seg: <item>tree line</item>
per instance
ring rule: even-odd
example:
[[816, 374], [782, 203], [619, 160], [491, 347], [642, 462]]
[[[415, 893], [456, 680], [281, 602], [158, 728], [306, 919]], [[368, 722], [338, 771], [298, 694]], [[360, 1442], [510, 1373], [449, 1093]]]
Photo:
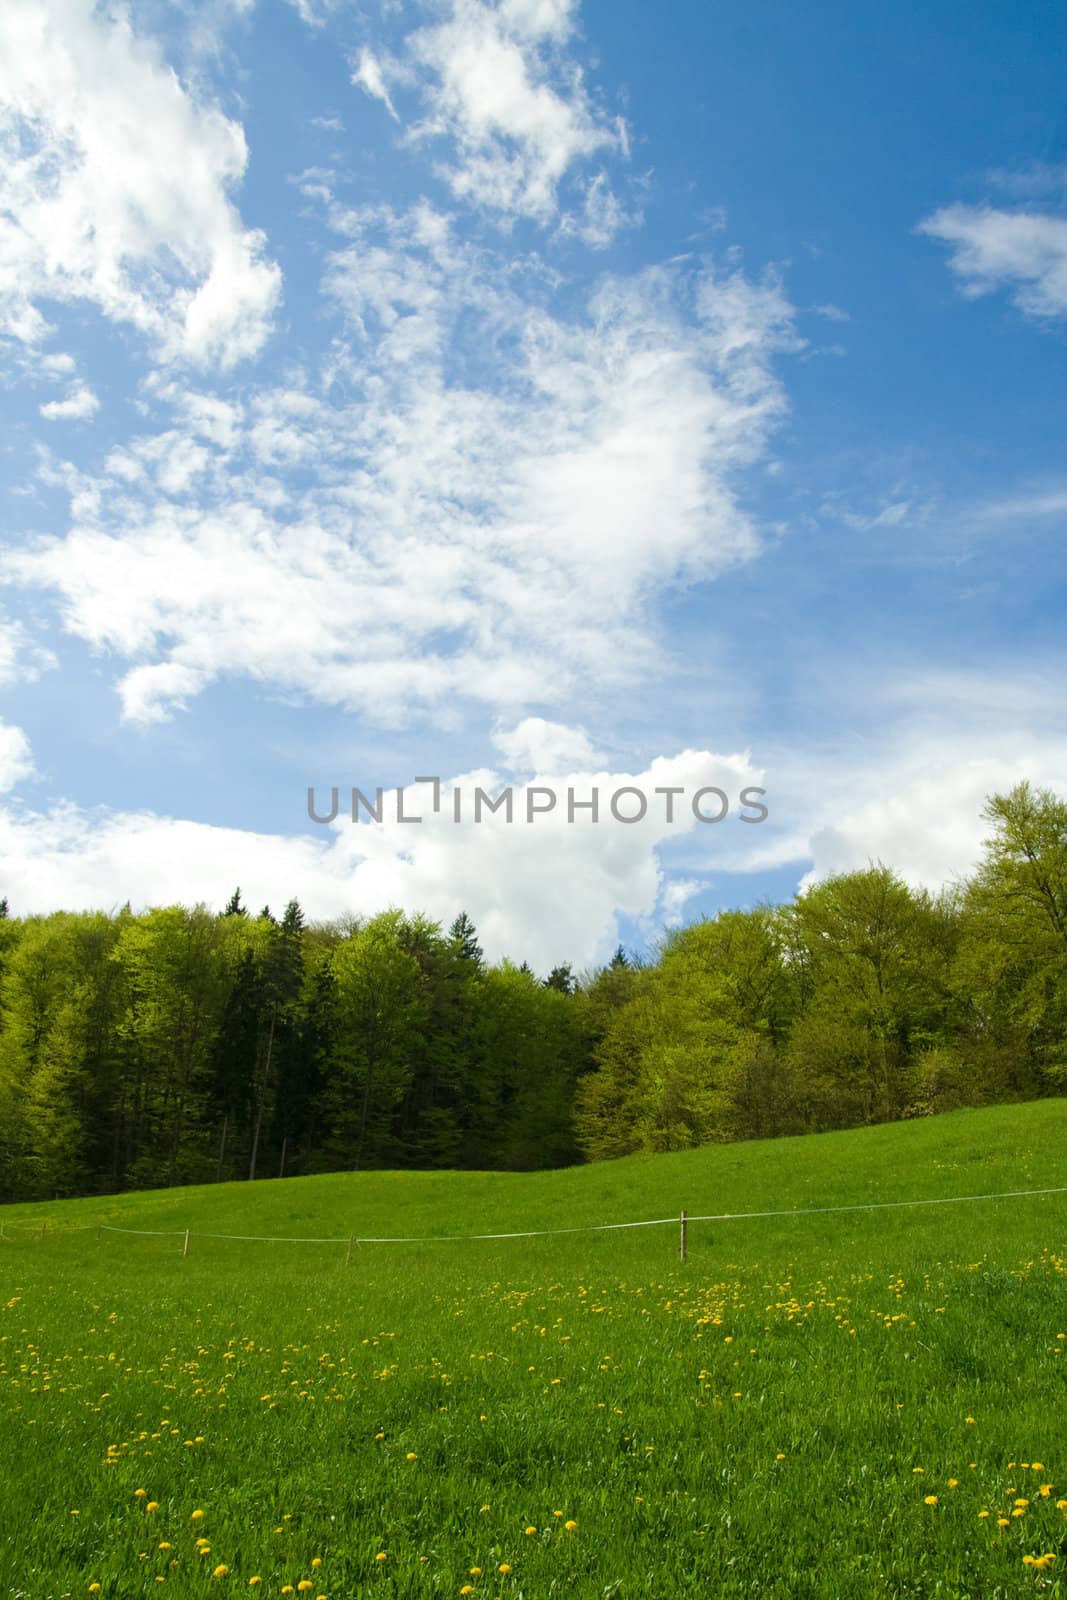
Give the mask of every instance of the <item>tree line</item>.
[[608, 965], [576, 978], [566, 963], [539, 979], [525, 963], [487, 963], [465, 912], [449, 927], [398, 910], [326, 923], [307, 922], [296, 899], [281, 914], [249, 914], [236, 892], [220, 915], [201, 905], [15, 917], [0, 900], [0, 1198], [14, 1200], [370, 1167], [541, 1168], [720, 1141], [819, 1131], [1067, 1091], [1067, 803], [1025, 783], [986, 804], [991, 833], [972, 876], [937, 893], [911, 888], [881, 863], [812, 885], [786, 905], [725, 912], [669, 933], [646, 960], [618, 951]]

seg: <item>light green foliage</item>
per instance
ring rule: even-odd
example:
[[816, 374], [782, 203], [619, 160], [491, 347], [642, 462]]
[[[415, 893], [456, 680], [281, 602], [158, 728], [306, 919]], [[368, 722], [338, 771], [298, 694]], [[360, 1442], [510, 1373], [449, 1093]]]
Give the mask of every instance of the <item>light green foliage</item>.
[[1067, 805], [1048, 791], [1036, 791], [1023, 782], [1007, 795], [993, 797], [984, 812], [993, 829], [981, 867], [969, 885], [964, 905], [963, 943], [957, 971], [958, 986], [970, 1009], [975, 1035], [1011, 1082], [1026, 1082], [1031, 1061], [1040, 1081], [1055, 1090], [1067, 1083]]

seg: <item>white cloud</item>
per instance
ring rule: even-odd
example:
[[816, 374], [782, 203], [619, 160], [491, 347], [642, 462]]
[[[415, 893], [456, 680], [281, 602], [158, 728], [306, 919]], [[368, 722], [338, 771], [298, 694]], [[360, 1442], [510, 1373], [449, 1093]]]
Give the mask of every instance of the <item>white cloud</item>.
[[[1057, 689], [1064, 663], [1050, 663], [1046, 671], [973, 673], [887, 664], [877, 680], [857, 673], [848, 688], [840, 684], [838, 704], [824, 708], [827, 719], [841, 720], [848, 731], [839, 738], [814, 739], [805, 747], [784, 747], [765, 757], [768, 821], [748, 830], [729, 860], [716, 863], [717, 871], [748, 872], [796, 865], [806, 883], [881, 860], [914, 884], [936, 888], [971, 871], [990, 829], [980, 814], [987, 798], [1024, 780], [1067, 794], [1067, 718]], [[698, 856], [683, 852], [687, 869], [705, 865]]]
[[791, 342], [789, 307], [777, 286], [732, 273], [658, 269], [633, 278], [604, 278], [583, 310], [565, 317], [549, 312], [543, 274], [500, 266], [457, 241], [448, 219], [424, 204], [409, 213], [337, 213], [352, 241], [328, 262], [327, 290], [347, 319], [319, 382], [296, 372], [288, 383], [253, 393], [241, 404], [161, 383], [154, 393], [174, 423], [112, 451], [100, 476], [49, 471], [72, 489], [71, 531], [0, 556], [8, 575], [59, 594], [65, 627], [95, 646], [128, 658], [133, 671], [120, 688], [128, 717], [153, 721], [222, 673], [238, 673], [289, 692], [399, 720], [413, 708], [479, 700], [505, 711], [560, 702], [589, 673], [604, 687], [630, 681], [650, 665], [655, 644], [654, 598], [667, 586], [713, 576], [759, 551], [758, 531], [737, 500], [738, 472], [759, 457], [785, 403], [771, 363]]
[[95, 393], [85, 383], [79, 382], [74, 384], [67, 396], [62, 401], [54, 401], [43, 404], [39, 407], [40, 414], [48, 421], [75, 420], [84, 420], [94, 415], [98, 411], [100, 403]]
[[130, 720], [146, 724], [166, 720], [174, 709], [185, 709], [188, 699], [199, 692], [205, 682], [203, 673], [173, 661], [136, 668], [125, 675], [120, 688], [124, 716]]
[[[34, 769], [29, 742], [20, 728], [0, 721], [0, 792], [8, 792], [21, 781], [32, 774]], [[0, 859], [4, 855], [0, 850]]]
[[838, 322], [847, 322], [851, 320], [849, 312], [832, 303], [816, 304], [810, 308], [813, 313], [827, 320]]
[[500, 730], [493, 735], [493, 743], [503, 756], [509, 773], [536, 772], [542, 775], [591, 768], [601, 759], [584, 730], [536, 717], [528, 717], [511, 729]]
[[380, 63], [372, 51], [365, 47], [361, 51], [351, 81], [357, 86], [363, 88], [366, 93], [382, 102], [395, 120], [399, 120], [385, 81]]
[[952, 246], [949, 266], [959, 279], [962, 293], [971, 299], [1004, 287], [1012, 289], [1012, 298], [1023, 312], [1035, 318], [1053, 318], [1067, 314], [1067, 218], [1030, 211], [1012, 211], [958, 204], [939, 210], [921, 224], [919, 230]]
[[42, 670], [46, 670], [57, 665], [52, 652], [35, 644], [30, 638], [23, 624], [18, 620], [10, 620], [0, 611], [0, 687], [6, 687], [20, 681], [34, 681]]
[[[489, 956], [527, 958], [541, 972], [564, 959], [579, 967], [609, 955], [617, 940], [616, 916], [651, 917], [666, 890], [658, 851], [666, 839], [699, 829], [716, 836], [716, 848], [728, 855], [734, 818], [717, 825], [697, 823], [687, 802], [702, 785], [718, 785], [732, 797], [761, 776], [745, 756], [686, 751], [676, 756], [656, 758], [640, 773], [575, 772], [553, 781], [560, 795], [556, 811], [526, 823], [521, 793], [510, 825], [502, 812], [472, 822], [475, 786], [494, 792], [500, 778], [489, 769], [466, 773], [444, 784], [441, 810], [435, 817], [429, 785], [406, 789], [404, 813], [424, 817], [420, 824], [398, 824], [390, 791], [382, 824], [353, 825], [342, 818], [318, 837], [265, 835], [145, 814], [83, 811], [67, 804], [43, 815], [0, 811], [0, 855], [5, 861], [5, 892], [18, 913], [63, 907], [116, 906], [130, 897], [139, 904], [204, 901], [219, 908], [238, 881], [248, 904], [281, 906], [294, 894], [312, 917], [330, 917], [354, 910], [364, 915], [392, 906], [424, 911], [447, 924], [462, 907], [472, 915]], [[646, 820], [628, 825], [610, 819], [607, 802], [618, 787], [629, 784], [647, 791], [650, 806]], [[574, 824], [566, 820], [566, 788], [571, 783], [579, 800], [601, 787], [603, 819], [595, 824], [580, 811]], [[684, 787], [673, 826], [665, 821], [665, 801], [652, 793], [657, 785]], [[452, 793], [459, 788], [464, 820], [453, 822]], [[671, 914], [678, 908], [677, 891], [662, 901]], [[317, 804], [326, 804], [326, 790], [318, 790]]]
[[659, 908], [662, 921], [665, 927], [679, 926], [683, 921], [687, 902], [708, 887], [706, 882], [693, 879], [673, 880], [665, 885], [660, 898]]
[[[409, 34], [397, 56], [381, 56], [364, 47], [352, 80], [397, 115], [387, 84], [418, 87], [426, 113], [408, 132], [411, 142], [445, 143], [453, 152], [436, 169], [458, 199], [496, 214], [505, 221], [522, 216], [547, 225], [560, 215], [560, 190], [573, 171], [601, 155], [629, 156], [625, 123], [602, 112], [586, 88], [580, 66], [566, 51], [576, 31], [576, 0], [450, 0], [433, 22]], [[577, 217], [564, 216], [565, 224], [595, 246], [603, 246], [629, 219], [600, 173], [580, 187], [584, 196]]]
[[1067, 487], [1052, 486], [1046, 489], [1038, 489], [982, 504], [973, 514], [986, 521], [1027, 521], [1037, 518], [1067, 516]]
[[197, 101], [170, 70], [151, 41], [135, 34], [124, 11], [100, 9], [89, 0], [8, 0], [0, 10], [0, 332], [33, 343], [49, 330], [37, 301], [88, 301], [111, 320], [137, 328], [163, 358], [226, 367], [260, 349], [268, 334], [281, 287], [279, 269], [265, 257], [263, 234], [244, 227], [229, 195], [245, 170], [248, 154], [242, 128], [211, 105]]

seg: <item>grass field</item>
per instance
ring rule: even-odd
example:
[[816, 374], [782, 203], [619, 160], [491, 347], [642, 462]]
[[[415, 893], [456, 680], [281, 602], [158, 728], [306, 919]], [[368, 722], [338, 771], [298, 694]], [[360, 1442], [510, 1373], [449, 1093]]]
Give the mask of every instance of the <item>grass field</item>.
[[[347, 1245], [213, 1241], [204, 1234], [440, 1235], [589, 1225], [690, 1213], [776, 1210], [1067, 1186], [1067, 1101], [1059, 1100], [832, 1135], [723, 1147], [547, 1174], [365, 1174], [173, 1191], [0, 1210], [0, 1598], [171, 1596], [444, 1597], [947, 1596], [1067, 1595], [1067, 1194], [892, 1210], [690, 1224], [688, 1262], [679, 1263], [677, 1226], [472, 1243]], [[98, 1225], [192, 1231], [187, 1258], [178, 1231], [149, 1237], [95, 1231]]]

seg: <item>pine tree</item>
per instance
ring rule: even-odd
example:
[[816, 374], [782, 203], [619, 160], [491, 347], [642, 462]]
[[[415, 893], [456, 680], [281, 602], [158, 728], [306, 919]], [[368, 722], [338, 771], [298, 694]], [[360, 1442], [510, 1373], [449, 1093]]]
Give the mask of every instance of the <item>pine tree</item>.
[[481, 963], [484, 951], [478, 942], [475, 926], [466, 911], [461, 911], [454, 920], [449, 930], [449, 937], [458, 947], [460, 953], [463, 958], [476, 964]]
[[240, 900], [240, 889], [238, 885], [222, 913], [222, 917], [237, 916], [243, 917], [247, 915], [246, 909]]

